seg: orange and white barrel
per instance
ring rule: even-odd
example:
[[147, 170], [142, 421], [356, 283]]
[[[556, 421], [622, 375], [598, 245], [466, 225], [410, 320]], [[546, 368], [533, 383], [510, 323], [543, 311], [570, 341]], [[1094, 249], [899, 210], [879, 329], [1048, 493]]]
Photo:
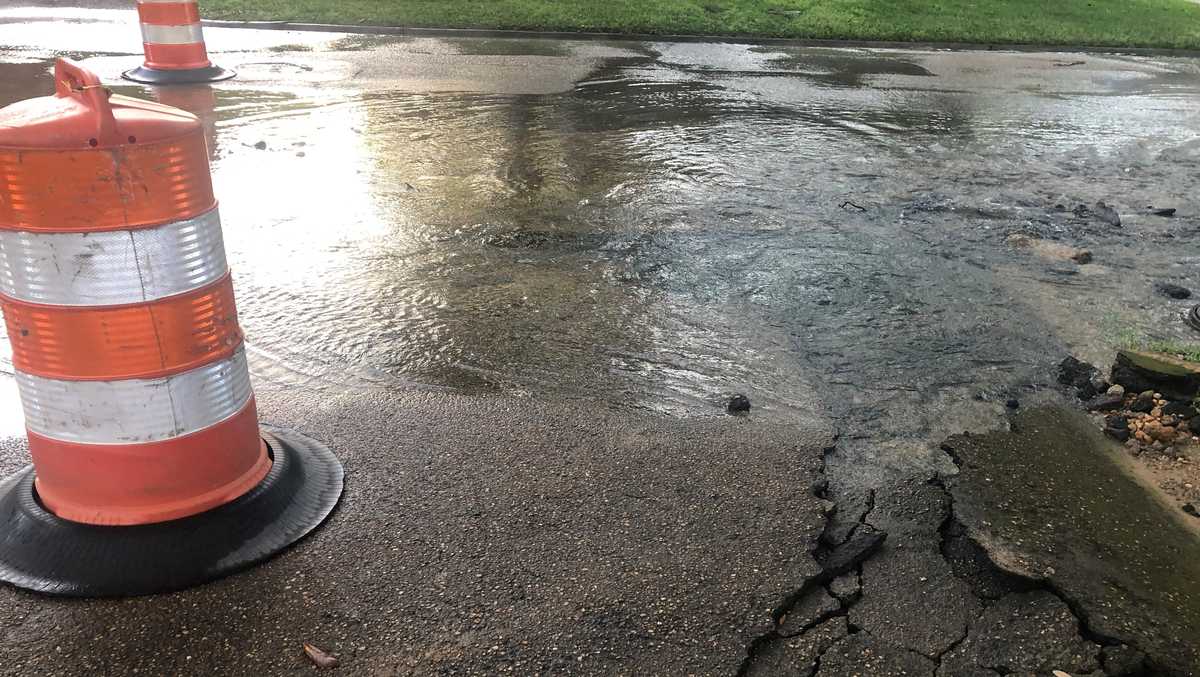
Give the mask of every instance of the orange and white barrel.
[[95, 525], [134, 525], [161, 522], [197, 514], [237, 499], [263, 481], [272, 464], [260, 435], [217, 205], [212, 189], [203, 126], [192, 114], [155, 104], [109, 94], [92, 74], [62, 61], [56, 69], [57, 96], [16, 104], [0, 111], [0, 295], [25, 415], [38, 495], [46, 508], [63, 519]]
[[143, 66], [123, 74], [127, 79], [150, 84], [177, 84], [219, 81], [233, 77], [233, 72], [213, 65], [208, 56], [197, 0], [137, 0], [145, 58]]
[[0, 481], [0, 581], [43, 593], [68, 596], [146, 595], [179, 590], [244, 570], [286, 549], [309, 534], [333, 513], [344, 488], [344, 469], [330, 448], [294, 430], [259, 427], [200, 120], [184, 111], [110, 94], [94, 75], [62, 59], [55, 68], [56, 94], [0, 108], [0, 297], [26, 420], [33, 464]]

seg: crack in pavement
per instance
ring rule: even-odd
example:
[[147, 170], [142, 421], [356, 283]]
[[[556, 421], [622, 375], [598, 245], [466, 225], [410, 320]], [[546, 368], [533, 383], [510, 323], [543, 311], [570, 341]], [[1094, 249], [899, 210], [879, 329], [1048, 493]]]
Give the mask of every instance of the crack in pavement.
[[[939, 529], [942, 540], [940, 550], [943, 556], [953, 564], [949, 546], [951, 540], [955, 538], [967, 539], [989, 569], [978, 573], [1003, 580], [1000, 584], [1009, 587], [1009, 591], [999, 598], [992, 598], [993, 603], [1012, 595], [1030, 594], [1038, 592], [1047, 593], [1065, 606], [1075, 622], [1079, 637], [1101, 650], [1107, 647], [1126, 646], [1121, 640], [1095, 631], [1092, 627], [1086, 612], [1078, 603], [1048, 579], [1040, 580], [1018, 575], [1001, 569], [987, 551], [966, 534], [955, 513], [955, 496], [945, 485], [942, 477], [938, 475], [930, 481], [945, 494], [949, 503], [946, 517]], [[946, 658], [971, 638], [978, 619], [968, 628], [966, 633], [949, 648], [936, 657], [940, 667]], [[1001, 675], [1010, 674], [1021, 671], [1009, 666], [976, 664], [976, 667]], [[943, 449], [959, 469], [963, 467], [961, 460], [947, 444]], [[973, 590], [985, 603], [990, 599], [978, 590]], [[963, 577], [957, 570], [956, 576]], [[1120, 673], [1125, 677], [1128, 673]]]
[[[874, 507], [874, 492], [871, 491], [867, 509], [861, 514], [844, 541], [835, 545], [828, 542], [824, 532], [813, 557], [821, 567], [821, 571], [805, 579], [798, 588], [786, 597], [772, 613], [773, 629], [753, 640], [747, 648], [745, 657], [737, 675], [742, 676], [751, 674], [757, 660], [764, 648], [774, 642], [791, 637], [799, 637], [834, 618], [848, 615], [849, 608], [858, 601], [858, 597], [848, 602], [827, 590], [836, 579], [850, 573], [855, 573], [861, 582], [861, 563], [880, 550], [888, 534], [865, 521]], [[825, 590], [839, 604], [837, 609], [819, 614], [816, 618], [805, 623], [798, 632], [790, 635], [783, 635], [780, 630], [788, 614], [803, 600], [816, 590]], [[827, 496], [828, 482], [822, 484], [813, 492], [819, 497]], [[833, 515], [827, 515], [827, 528], [832, 520]], [[825, 458], [834, 450], [830, 448], [826, 452]]]
[[[1036, 567], [1027, 562], [1018, 567], [1001, 565], [995, 558], [991, 549], [984, 548], [958, 519], [959, 509], [954, 492], [939, 476], [936, 481], [949, 498], [951, 519], [943, 526], [942, 552], [949, 560], [954, 561], [951, 551], [954, 539], [966, 540], [975, 548], [976, 557], [985, 561], [990, 570], [989, 575], [1003, 577], [1011, 593], [1041, 593], [1050, 595], [1067, 609], [1077, 626], [1077, 631], [1082, 640], [1099, 647], [1101, 657], [1112, 654], [1114, 663], [1123, 663], [1125, 667], [1110, 669], [1104, 665], [1105, 674], [1122, 675], [1152, 674], [1173, 675], [1191, 675], [1197, 666], [1187, 668], [1163, 646], [1145, 645], [1139, 635], [1139, 616], [1128, 616], [1129, 609], [1105, 604], [1103, 613], [1092, 609], [1062, 584], [1070, 579], [1057, 580], [1064, 574], [1048, 567], [1049, 560]], [[988, 485], [999, 469], [981, 463], [980, 452], [968, 444], [972, 437], [965, 435], [942, 446], [959, 469], [968, 469]], [[1089, 480], [1089, 491], [1112, 493], [1119, 490], [1099, 477]], [[968, 490], [973, 486], [968, 483], [960, 487], [964, 477], [961, 473], [954, 478], [954, 490]], [[1054, 430], [1072, 436], [1070, 423], [1060, 420]], [[1047, 492], [1043, 487], [1018, 483], [1025, 491], [1039, 494]], [[1059, 522], [1053, 513], [1038, 515], [1034, 522]], [[1030, 433], [1014, 422], [1007, 437]], [[965, 463], [956, 444], [972, 453], [970, 464]], [[1100, 621], [1107, 627], [1103, 631], [1092, 616], [1094, 612], [1108, 614]], [[1163, 621], [1152, 615], [1140, 621], [1155, 624]], [[1005, 485], [1001, 496], [1010, 497], [1011, 487]], [[1026, 570], [1042, 573], [1045, 566], [1044, 575], [1025, 575]], [[992, 547], [1006, 552], [1003, 544], [993, 543]], [[980, 500], [974, 493], [966, 493], [970, 500]], [[1064, 493], [1058, 500], [1070, 500], [1070, 493]], [[1107, 581], [1109, 585], [1120, 586], [1120, 581]], [[1089, 443], [1085, 439], [1077, 442], [1081, 447]], [[978, 513], [980, 505], [967, 507]], [[1031, 432], [1043, 436], [1047, 434], [1044, 430]], [[1097, 545], [1104, 549], [1107, 544], [1101, 540]], [[1080, 594], [1087, 594], [1089, 588], [1083, 587]], [[1163, 534], [1155, 533], [1153, 538], [1164, 538]], [[1072, 459], [1074, 468], [1079, 463], [1079, 459]], [[1103, 515], [1096, 515], [1093, 519], [1102, 520]], [[977, 521], [981, 518], [976, 513], [973, 518]], [[1157, 655], [1158, 650], [1164, 650], [1163, 655]], [[1052, 562], [1061, 569], [1059, 561]], [[1010, 513], [1015, 507], [1007, 506]]]
[[[972, 433], [956, 436], [943, 425], [910, 432], [911, 437], [842, 434], [823, 459], [819, 496], [827, 502], [824, 527], [812, 554], [819, 562], [862, 530], [877, 528], [888, 537], [854, 572], [859, 580], [842, 582], [849, 594], [838, 594], [829, 580], [821, 591], [839, 601], [839, 609], [811, 616], [814, 598], [799, 606], [818, 589], [811, 579], [804, 580], [776, 609], [776, 621], [790, 613], [801, 613], [798, 630], [776, 628], [750, 642], [738, 675], [775, 674], [760, 657], [779, 663], [772, 652], [792, 650], [789, 674], [818, 675], [829, 647], [815, 653], [803, 640], [831, 617], [845, 616], [847, 636], [865, 632], [882, 643], [919, 654], [932, 661], [937, 677], [957, 677], [1028, 673], [1036, 657], [1040, 662], [1037, 673], [1061, 670], [1068, 674], [1119, 677], [1159, 674], [1180, 676], [1192, 674], [1165, 657], [1159, 660], [1119, 623], [1105, 616], [1098, 625], [1090, 613], [1104, 613], [1078, 599], [1050, 576], [1028, 575], [997, 560], [990, 542], [981, 542], [960, 511], [972, 508], [975, 519], [991, 519], [988, 506], [1000, 513], [1008, 509], [1005, 496], [995, 496], [980, 505], [980, 497], [968, 493], [977, 505], [966, 508], [955, 500], [965, 476], [984, 481], [977, 468], [968, 466], [952, 442]], [[1017, 415], [1011, 411], [1000, 426], [970, 424], [981, 435], [1008, 435], [1016, 431]], [[939, 632], [903, 630], [937, 617], [943, 608], [954, 612], [952, 616], [941, 615]], [[1037, 656], [1014, 654], [1023, 641], [1043, 652]], [[995, 619], [1014, 609], [1019, 613], [998, 627]], [[989, 651], [978, 646], [987, 639], [1006, 647]], [[1057, 402], [1052, 392], [1036, 402]], [[925, 492], [915, 489], [916, 485], [930, 485]], [[956, 672], [955, 663], [966, 666], [963, 672]], [[1028, 515], [1038, 523], [1037, 510]], [[1054, 501], [1052, 490], [1044, 499]]]
[[[887, 525], [888, 515], [877, 521], [873, 516], [878, 506], [877, 488], [869, 489], [848, 514], [840, 504], [827, 515], [826, 527], [813, 554], [822, 569], [820, 573], [806, 578], [773, 612], [774, 629], [750, 642], [738, 675], [768, 674], [758, 662], [776, 643], [801, 638], [834, 618], [847, 617], [847, 634], [845, 638], [824, 648], [811, 658], [810, 677], [819, 674], [826, 653], [859, 633], [871, 637], [871, 642], [879, 642], [913, 654], [898, 653], [896, 661], [905, 661], [904, 655], [917, 655], [932, 662], [933, 672], [942, 677], [953, 677], [956, 673], [945, 673], [948, 659], [972, 662], [970, 668], [982, 674], [1011, 674], [1003, 664], [982, 665], [958, 654], [967, 649], [982, 618], [1003, 601], [1006, 605], [1023, 604], [1027, 598], [1014, 596], [1048, 594], [1068, 612], [1082, 655], [1053, 668], [1099, 666], [1101, 650], [1126, 646], [1119, 639], [1105, 636], [1092, 629], [1084, 612], [1061, 590], [1049, 583], [1012, 574], [999, 568], [984, 548], [970, 538], [956, 517], [954, 498], [938, 472], [926, 481], [946, 503], [939, 523], [928, 525], [928, 531], [938, 554], [950, 567], [953, 578], [969, 585], [971, 595], [978, 599], [985, 612], [970, 620], [947, 647], [931, 655], [914, 647], [885, 641], [867, 629], [849, 622], [850, 610], [869, 594], [864, 587], [862, 564], [875, 556], [892, 557], [894, 551], [884, 548], [887, 532], [871, 522]], [[782, 632], [781, 628], [789, 613], [818, 591], [838, 601], [838, 607], [807, 618], [797, 631]], [[845, 598], [834, 593], [832, 582], [848, 574], [858, 577], [859, 590]], [[1140, 673], [1130, 672], [1098, 673], [1126, 676]], [[845, 525], [847, 515], [856, 517], [852, 526]], [[842, 533], [846, 534], [844, 542], [833, 543]], [[820, 490], [827, 496], [830, 489], [826, 483]], [[838, 660], [853, 660], [854, 650], [848, 650], [849, 657]], [[947, 451], [947, 456], [958, 465], [957, 459]], [[894, 547], [901, 550], [907, 544], [901, 543]], [[1028, 625], [1026, 629], [1036, 631], [1036, 626]], [[898, 619], [903, 623], [913, 619]]]

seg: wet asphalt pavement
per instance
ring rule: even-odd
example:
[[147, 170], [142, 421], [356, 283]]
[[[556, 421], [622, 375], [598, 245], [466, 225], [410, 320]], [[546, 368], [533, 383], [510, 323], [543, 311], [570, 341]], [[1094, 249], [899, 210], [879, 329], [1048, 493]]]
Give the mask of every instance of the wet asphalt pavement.
[[[1092, 633], [1102, 637], [1130, 637], [1177, 665], [1196, 665], [1200, 660], [1195, 638], [1200, 635], [1200, 559], [1196, 558], [1195, 535], [1167, 515], [1124, 470], [1121, 463], [1095, 462], [1096, 449], [1106, 449], [1103, 435], [1083, 415], [1024, 413], [1014, 418], [1010, 434], [951, 439], [946, 446], [967, 471], [951, 481], [956, 514], [976, 541], [986, 544], [994, 559], [1005, 569], [1045, 584], [1076, 602]], [[1050, 463], [1030, 464], [1029, 455], [1051, 456]]]
[[795, 582], [816, 569], [808, 553], [823, 522], [822, 507], [810, 492], [831, 434], [817, 423], [793, 427], [757, 424], [747, 420], [679, 421], [567, 409], [550, 404], [438, 394], [319, 397], [290, 390], [263, 399], [262, 417], [312, 433], [336, 448], [351, 478], [340, 509], [322, 531], [287, 555], [245, 574], [181, 594], [123, 601], [57, 602], [9, 589], [2, 590], [0, 662], [6, 674], [43, 675], [116, 674], [307, 674], [312, 670], [299, 651], [305, 641], [338, 654], [349, 674], [647, 674], [731, 674], [737, 670], [749, 641], [770, 628], [771, 612]]
[[[1194, 59], [1063, 54], [825, 49], [755, 45], [389, 37], [217, 29], [207, 31], [214, 59], [240, 76], [216, 87], [146, 89], [116, 79], [137, 62], [138, 30], [128, 9], [0, 8], [0, 105], [48, 92], [51, 59], [80, 56], [118, 91], [188, 109], [204, 120], [262, 417], [327, 441], [348, 466], [348, 495], [328, 526], [293, 551], [257, 570], [180, 595], [118, 602], [60, 602], [0, 589], [0, 671], [9, 674], [308, 674], [298, 645], [309, 641], [342, 656], [344, 674], [901, 674], [1139, 674], [1140, 650], [1153, 652], [1151, 672], [1194, 674], [1186, 637], [1166, 647], [1121, 624], [1167, 617], [1152, 599], [1112, 624], [1088, 622], [1105, 593], [1059, 586], [996, 559], [1001, 547], [981, 537], [989, 503], [955, 514], [972, 480], [939, 445], [951, 434], [1009, 430], [1005, 400], [1054, 405], [1053, 365], [1069, 352], [1103, 363], [1128, 332], [1186, 340], [1185, 303], [1153, 296], [1156, 280], [1200, 288], [1197, 192], [1200, 67]], [[888, 531], [883, 549], [816, 597], [790, 600], [826, 552], [870, 527]], [[0, 468], [6, 475], [26, 462], [14, 386], [3, 383]], [[1085, 266], [1046, 249], [1010, 247], [1013, 234], [1092, 251]], [[1075, 208], [1103, 200], [1118, 207], [1126, 223], [1118, 230]], [[748, 418], [725, 418], [722, 403], [731, 392], [747, 392], [756, 406]], [[1147, 205], [1179, 207], [1174, 220], [1145, 215]], [[1199, 553], [1186, 534], [1174, 543], [1183, 559]]]

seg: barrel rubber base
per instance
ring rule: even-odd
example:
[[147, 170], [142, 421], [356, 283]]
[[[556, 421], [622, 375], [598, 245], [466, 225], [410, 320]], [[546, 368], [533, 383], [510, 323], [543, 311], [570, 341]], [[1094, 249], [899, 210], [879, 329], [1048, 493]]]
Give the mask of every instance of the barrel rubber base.
[[32, 466], [0, 483], [0, 581], [44, 594], [68, 597], [120, 597], [149, 595], [185, 589], [239, 572], [273, 557], [313, 532], [332, 513], [342, 494], [345, 473], [339, 461], [326, 446], [296, 432], [267, 428], [261, 432], [273, 458], [273, 468], [259, 485], [235, 501], [199, 515], [164, 523], [127, 527], [103, 527], [66, 521], [47, 511], [37, 499]]
[[122, 73], [122, 77], [135, 82], [155, 85], [192, 84], [223, 81], [235, 77], [236, 73], [232, 70], [211, 66], [206, 68], [182, 70], [169, 70], [153, 69], [142, 66]]

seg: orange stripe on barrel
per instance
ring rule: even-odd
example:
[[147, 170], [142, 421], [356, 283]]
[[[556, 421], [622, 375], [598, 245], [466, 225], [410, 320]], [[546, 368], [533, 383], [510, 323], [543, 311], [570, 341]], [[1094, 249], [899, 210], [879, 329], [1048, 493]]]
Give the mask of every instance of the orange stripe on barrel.
[[143, 228], [194, 217], [213, 209], [216, 205], [207, 160], [205, 141], [201, 127], [197, 124], [194, 131], [174, 139], [106, 148], [88, 148], [88, 139], [80, 138], [81, 150], [23, 150], [0, 147], [0, 194], [8, 198], [0, 201], [0, 228], [42, 232], [89, 232]]
[[161, 70], [184, 70], [206, 68], [212, 65], [207, 53], [205, 42], [186, 44], [166, 44], [144, 43], [145, 61], [145, 67]]
[[272, 463], [258, 432], [256, 407], [253, 397], [238, 414], [205, 430], [167, 441], [125, 445], [92, 445], [58, 441], [29, 431], [29, 446], [37, 472], [36, 488], [42, 503], [59, 517], [80, 523], [114, 526], [125, 526], [160, 522], [192, 516], [235, 500], [261, 482], [270, 470]]
[[12, 348], [14, 367], [27, 374], [61, 380], [117, 380], [160, 377], [181, 373], [230, 356], [242, 342], [243, 336], [238, 321], [231, 276], [227, 274], [221, 280], [192, 292], [138, 305], [98, 307], [53, 306], [20, 302], [10, 298], [1, 299]]
[[159, 25], [183, 25], [200, 23], [201, 19], [198, 3], [194, 2], [178, 2], [174, 3], [139, 3], [138, 10], [141, 23]]

